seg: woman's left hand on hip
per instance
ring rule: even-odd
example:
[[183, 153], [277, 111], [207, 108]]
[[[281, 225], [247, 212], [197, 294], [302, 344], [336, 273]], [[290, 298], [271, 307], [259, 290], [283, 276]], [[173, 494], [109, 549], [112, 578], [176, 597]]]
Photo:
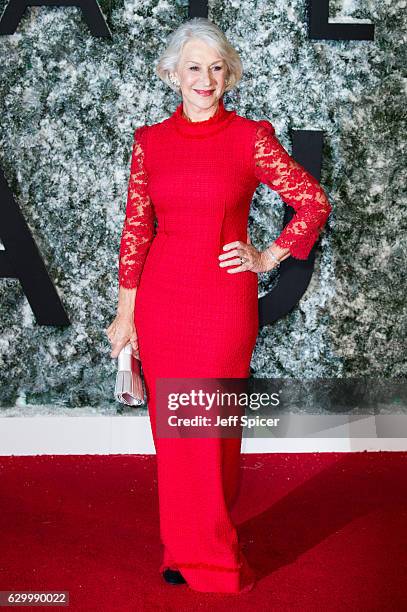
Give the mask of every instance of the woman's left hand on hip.
[[267, 272], [279, 265], [271, 259], [263, 252], [259, 251], [249, 243], [245, 243], [241, 241], [234, 241], [223, 245], [223, 252], [219, 256], [219, 266], [227, 268], [227, 273], [236, 273], [246, 271], [251, 271], [256, 273]]

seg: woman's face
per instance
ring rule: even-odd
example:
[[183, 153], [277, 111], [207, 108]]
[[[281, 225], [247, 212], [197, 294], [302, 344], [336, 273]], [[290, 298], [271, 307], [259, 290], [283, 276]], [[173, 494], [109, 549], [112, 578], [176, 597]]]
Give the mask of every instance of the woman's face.
[[217, 105], [218, 100], [222, 97], [225, 89], [225, 80], [227, 77], [227, 67], [225, 62], [220, 56], [216, 50], [200, 39], [195, 38], [188, 41], [183, 48], [175, 75], [179, 81], [183, 100], [187, 109], [194, 111], [199, 109], [204, 110], [208, 110], [212, 107]]

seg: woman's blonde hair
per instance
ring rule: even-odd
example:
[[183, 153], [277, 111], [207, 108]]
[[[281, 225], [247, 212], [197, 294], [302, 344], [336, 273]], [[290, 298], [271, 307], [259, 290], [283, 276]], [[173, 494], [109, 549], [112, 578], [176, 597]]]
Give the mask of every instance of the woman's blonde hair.
[[198, 38], [215, 48], [227, 65], [227, 85], [224, 92], [231, 90], [241, 78], [243, 73], [243, 66], [238, 53], [229, 42], [224, 34], [213, 22], [206, 18], [201, 17], [197, 17], [189, 20], [180, 25], [170, 36], [167, 48], [161, 55], [155, 70], [156, 74], [172, 89], [180, 95], [180, 88], [175, 85], [170, 79], [169, 74], [176, 70], [184, 46], [191, 38]]

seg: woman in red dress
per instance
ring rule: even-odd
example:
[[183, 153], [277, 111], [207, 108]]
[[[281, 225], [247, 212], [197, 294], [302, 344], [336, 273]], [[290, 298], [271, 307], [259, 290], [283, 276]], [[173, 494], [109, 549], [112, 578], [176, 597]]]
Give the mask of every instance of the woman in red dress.
[[[240, 593], [250, 590], [255, 582], [255, 575], [240, 547], [230, 511], [238, 491], [241, 438], [167, 438], [156, 436], [156, 381], [160, 378], [247, 378], [258, 331], [258, 273], [268, 271], [288, 256], [306, 259], [329, 215], [331, 207], [320, 184], [287, 153], [279, 142], [269, 121], [248, 119], [224, 107], [223, 94], [237, 83], [242, 73], [239, 56], [219, 29], [207, 19], [195, 18], [181, 25], [173, 35], [157, 69], [161, 78], [182, 96], [182, 101], [171, 116], [156, 124], [142, 126], [135, 130], [125, 219], [121, 239], [119, 261], [119, 299], [117, 316], [107, 331], [112, 347], [111, 357], [116, 357], [126, 342], [131, 341], [141, 360], [146, 388], [149, 413], [157, 460], [160, 525], [163, 555], [160, 571], [168, 582], [186, 582], [194, 591]], [[297, 211], [277, 239], [263, 252], [251, 246], [247, 231], [250, 202], [259, 182], [265, 183]]]

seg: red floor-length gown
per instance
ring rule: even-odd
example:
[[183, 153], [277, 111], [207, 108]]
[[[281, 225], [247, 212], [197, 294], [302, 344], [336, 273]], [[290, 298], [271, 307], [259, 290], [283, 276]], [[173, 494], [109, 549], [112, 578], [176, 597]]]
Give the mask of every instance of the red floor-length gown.
[[[163, 555], [160, 571], [167, 567], [178, 568], [191, 588], [198, 591], [239, 593], [252, 589], [256, 578], [239, 545], [236, 529], [230, 517], [231, 506], [238, 492], [241, 438], [171, 439], [156, 437], [156, 381], [159, 377], [210, 378], [244, 378], [249, 376], [249, 367], [258, 331], [258, 276], [250, 271], [229, 274], [226, 267], [220, 267], [218, 258], [224, 244], [237, 240], [246, 242], [250, 202], [259, 182], [265, 183], [295, 209], [296, 213], [275, 242], [282, 247], [289, 247], [293, 257], [306, 259], [328, 217], [331, 207], [320, 184], [287, 153], [275, 136], [272, 124], [266, 120], [255, 121], [238, 115], [235, 110], [227, 110], [221, 98], [216, 113], [207, 120], [192, 123], [184, 116], [182, 101], [170, 117], [154, 125], [144, 125], [135, 130], [127, 203], [119, 256], [119, 285], [128, 288], [137, 287], [134, 315], [157, 461], [160, 527]], [[159, 223], [155, 234], [154, 219]]]

